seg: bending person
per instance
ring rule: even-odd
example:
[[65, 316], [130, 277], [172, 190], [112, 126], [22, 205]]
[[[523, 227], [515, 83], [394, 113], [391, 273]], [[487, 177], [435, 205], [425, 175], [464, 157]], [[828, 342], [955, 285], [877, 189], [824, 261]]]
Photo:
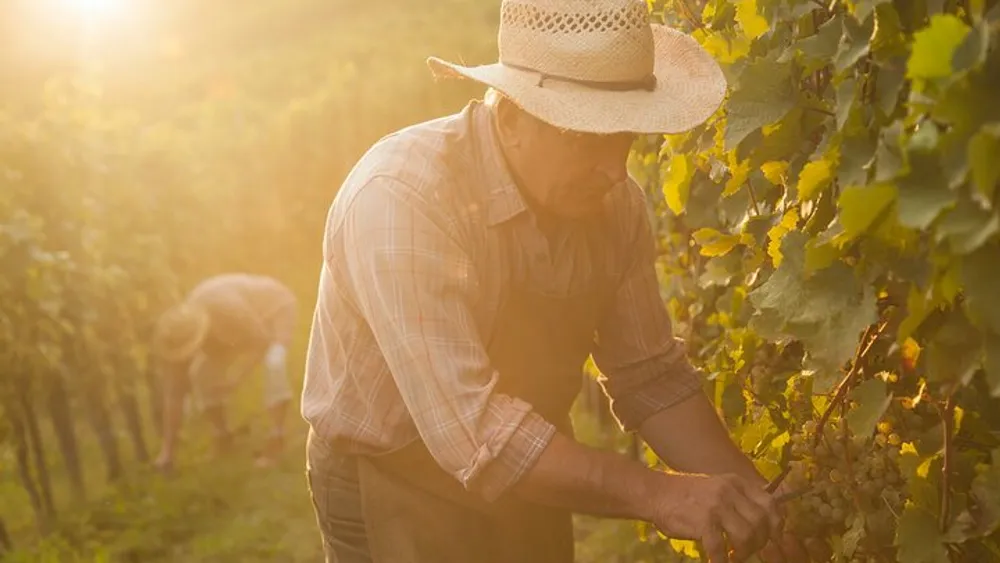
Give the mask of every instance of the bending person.
[[243, 273], [229, 273], [208, 278], [196, 286], [183, 302], [165, 312], [158, 321], [154, 335], [153, 350], [157, 369], [163, 382], [164, 397], [162, 446], [155, 463], [158, 468], [168, 470], [172, 468], [182, 422], [185, 399], [190, 395], [194, 406], [210, 420], [219, 449], [224, 450], [231, 442], [231, 432], [227, 425], [225, 404], [233, 391], [258, 365], [263, 364], [263, 400], [272, 422], [272, 430], [257, 461], [258, 466], [269, 466], [282, 448], [287, 405], [293, 396], [287, 377], [286, 356], [296, 321], [297, 300], [293, 292], [279, 281], [266, 276]]

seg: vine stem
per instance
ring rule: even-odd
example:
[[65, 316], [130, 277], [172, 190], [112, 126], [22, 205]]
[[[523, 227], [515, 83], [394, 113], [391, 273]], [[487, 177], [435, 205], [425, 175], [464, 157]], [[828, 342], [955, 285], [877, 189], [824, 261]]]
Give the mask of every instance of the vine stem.
[[842, 424], [841, 422], [841, 443], [844, 450], [844, 458], [846, 465], [845, 485], [849, 488], [856, 507], [859, 511], [863, 509], [860, 496], [853, 480], [853, 464], [850, 452], [850, 439], [848, 427], [846, 423], [847, 407], [846, 401], [840, 403]]
[[752, 185], [748, 180], [746, 184], [748, 190], [755, 215], [758, 216], [760, 215], [760, 210], [756, 195]]
[[826, 115], [835, 117], [837, 115], [833, 112], [823, 108], [819, 108], [810, 106], [802, 106], [802, 110], [812, 111]]
[[944, 408], [939, 411], [942, 419], [944, 436], [944, 449], [942, 471], [940, 509], [940, 520], [939, 527], [942, 532], [946, 532], [949, 522], [950, 504], [950, 491], [951, 469], [953, 453], [953, 441], [952, 437], [954, 422], [954, 399], [950, 393], [945, 402]]
[[822, 414], [817, 424], [815, 443], [818, 445], [824, 435], [823, 430], [834, 409], [845, 400], [854, 379], [859, 371], [860, 361], [867, 355], [874, 343], [887, 326], [887, 322], [882, 322], [872, 335], [872, 326], [867, 327], [858, 345], [851, 368], [838, 385], [833, 398]]
[[[823, 430], [833, 411], [836, 407], [844, 402], [852, 382], [859, 370], [860, 362], [868, 353], [877, 339], [886, 328], [887, 323], [883, 321], [872, 335], [873, 324], [868, 326], [859, 342], [851, 368], [838, 385], [835, 393], [830, 403], [821, 415], [817, 425], [814, 445], [818, 446], [825, 436]], [[766, 487], [767, 492], [772, 493], [776, 491], [790, 472], [790, 467], [785, 467], [778, 476], [773, 479]]]
[[703, 29], [703, 25], [695, 16], [688, 3], [688, 0], [679, 0], [678, 3], [682, 6], [684, 14], [684, 19], [688, 20], [688, 23], [698, 29]]

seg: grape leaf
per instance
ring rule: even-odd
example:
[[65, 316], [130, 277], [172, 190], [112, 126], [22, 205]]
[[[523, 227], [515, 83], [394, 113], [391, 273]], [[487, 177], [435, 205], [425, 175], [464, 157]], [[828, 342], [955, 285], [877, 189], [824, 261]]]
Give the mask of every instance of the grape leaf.
[[892, 0], [858, 0], [854, 5], [853, 15], [860, 21], [865, 21], [875, 8], [879, 5], [890, 1]]
[[831, 183], [833, 165], [827, 158], [808, 162], [803, 168], [799, 176], [797, 187], [799, 201], [805, 201], [813, 199], [821, 193]]
[[862, 185], [866, 183], [869, 168], [873, 160], [876, 147], [875, 141], [865, 132], [860, 134], [849, 136], [843, 139], [840, 151], [841, 155], [837, 170], [837, 177], [839, 186], [849, 186]]
[[887, 115], [891, 114], [898, 104], [900, 90], [905, 82], [905, 60], [901, 57], [888, 62], [879, 68], [877, 78], [875, 89], [875, 97], [876, 103], [883, 113]]
[[909, 53], [907, 37], [904, 33], [899, 14], [894, 5], [886, 3], [878, 6], [876, 10], [876, 29], [871, 41], [871, 50], [877, 62], [882, 62], [889, 58], [900, 56], [904, 57], [901, 68], [905, 69], [905, 58]]
[[758, 13], [757, 0], [736, 0], [736, 19], [742, 28], [747, 37], [751, 39], [756, 39], [765, 34], [769, 30], [768, 20]]
[[735, 235], [722, 233], [714, 229], [705, 227], [699, 229], [692, 233], [692, 237], [696, 243], [701, 246], [700, 253], [705, 256], [719, 256], [727, 254], [739, 241], [739, 237]]
[[888, 184], [875, 184], [867, 186], [849, 186], [842, 191], [838, 203], [840, 211], [839, 219], [847, 237], [852, 239], [864, 233], [880, 213], [894, 201], [897, 195], [895, 186]]
[[1000, 280], [1000, 243], [993, 242], [964, 257], [961, 266], [961, 279], [969, 306], [970, 313], [974, 314], [982, 323], [991, 328], [995, 333], [1000, 334], [1000, 291], [997, 291], [997, 280]]
[[948, 189], [939, 163], [929, 155], [919, 154], [910, 159], [911, 171], [899, 181], [898, 207], [900, 223], [911, 228], [926, 229], [944, 209], [956, 202], [956, 193]]
[[897, 527], [895, 545], [899, 548], [897, 560], [901, 563], [949, 563], [948, 553], [934, 515], [918, 508], [907, 506], [900, 518]]
[[893, 135], [892, 129], [888, 128], [882, 131], [876, 152], [875, 166], [876, 164], [875, 182], [883, 182], [895, 179], [904, 169], [903, 159], [898, 142], [898, 138]]
[[[810, 326], [816, 330], [814, 334], [797, 330], [806, 328], [797, 325], [788, 327], [788, 333], [801, 339], [804, 343], [811, 357], [812, 362], [829, 374], [836, 374], [841, 366], [853, 357], [859, 340], [863, 331], [877, 320], [876, 297], [871, 287], [867, 287], [847, 305], [821, 322]], [[826, 386], [830, 382], [820, 382]]]
[[805, 247], [808, 236], [799, 231], [791, 231], [784, 235], [781, 245], [782, 260], [779, 266], [764, 283], [749, 293], [749, 299], [761, 321], [767, 321], [772, 332], [803, 341], [812, 358], [822, 366], [825, 372], [836, 372], [842, 364], [853, 356], [861, 331], [876, 320], [875, 297], [870, 288], [862, 285], [847, 265], [839, 263], [805, 278]]
[[1000, 216], [984, 210], [974, 203], [967, 196], [958, 200], [957, 205], [943, 216], [936, 230], [935, 237], [939, 242], [946, 238], [953, 253], [960, 254], [967, 254], [976, 250], [1000, 230]]
[[792, 70], [790, 64], [777, 62], [767, 59], [761, 59], [746, 68], [740, 78], [740, 87], [733, 92], [728, 103], [724, 143], [727, 151], [735, 147], [751, 132], [763, 126], [776, 122], [786, 115], [795, 106], [795, 98], [792, 80]]
[[[730, 157], [729, 165], [731, 176], [727, 181], [722, 196], [726, 197], [730, 196], [738, 191], [744, 184], [747, 180], [749, 172], [749, 160], [744, 160], [737, 163], [734, 161], [734, 157]], [[729, 154], [734, 155], [734, 153]]]
[[707, 287], [711, 285], [725, 285], [729, 283], [733, 276], [741, 271], [742, 263], [742, 258], [739, 253], [731, 252], [721, 256], [714, 257], [707, 261], [703, 272], [699, 279], [699, 285], [702, 287]]
[[837, 14], [819, 27], [815, 34], [797, 41], [786, 50], [779, 59], [780, 63], [789, 61], [794, 53], [798, 52], [806, 62], [805, 71], [809, 72], [827, 64], [836, 55], [843, 28], [842, 15]]
[[952, 58], [956, 50], [962, 43], [969, 31], [969, 27], [956, 16], [949, 14], [936, 14], [931, 17], [929, 26], [915, 33], [911, 54], [907, 64], [907, 72], [906, 77], [910, 79], [930, 79], [947, 77], [952, 74]]
[[755, 144], [751, 159], [751, 166], [757, 166], [768, 161], [787, 161], [790, 155], [795, 154], [807, 140], [807, 119], [801, 106], [796, 106], [775, 124], [766, 127], [759, 142]]
[[798, 208], [792, 208], [784, 213], [779, 223], [770, 228], [767, 234], [769, 241], [767, 249], [768, 255], [772, 257], [772, 262], [776, 267], [780, 265], [782, 260], [782, 240], [786, 233], [795, 228], [799, 219]]
[[835, 261], [843, 255], [842, 249], [832, 243], [821, 243], [817, 244], [808, 244], [806, 250], [806, 257], [804, 266], [806, 274], [811, 274], [817, 271], [826, 269], [833, 265]]
[[892, 400], [892, 394], [887, 392], [887, 385], [883, 380], [873, 378], [866, 381], [853, 390], [850, 395], [851, 400], [859, 405], [848, 413], [847, 422], [851, 432], [856, 436], [869, 438], [874, 431], [877, 424]]
[[1000, 176], [1000, 158], [996, 158], [1000, 153], [1000, 124], [992, 124], [984, 127], [971, 138], [968, 145], [968, 161], [971, 168], [973, 182], [978, 191], [985, 197], [988, 202], [993, 202], [994, 196]]
[[1000, 449], [994, 449], [991, 454], [992, 463], [987, 466], [977, 469], [977, 474], [971, 486], [971, 494], [976, 504], [976, 509], [977, 532], [984, 536], [991, 534], [1000, 527]]
[[860, 24], [854, 18], [843, 18], [843, 32], [835, 59], [835, 69], [839, 73], [852, 66], [870, 51], [870, 42], [875, 26], [875, 18], [870, 16]]
[[986, 59], [990, 43], [989, 38], [989, 29], [987, 23], [982, 21], [979, 24], [971, 28], [970, 32], [966, 35], [962, 42], [955, 51], [951, 63], [953, 69], [957, 72], [964, 72], [981, 64]]
[[846, 557], [852, 557], [861, 541], [865, 536], [865, 517], [863, 513], [858, 513], [855, 516], [850, 527], [843, 536], [843, 552]]
[[675, 215], [681, 215], [684, 211], [688, 200], [693, 172], [689, 156], [684, 154], [676, 154], [670, 158], [663, 184], [663, 191], [667, 205]]
[[984, 346], [984, 366], [986, 381], [989, 388], [991, 396], [995, 398], [1000, 398], [1000, 336], [996, 333], [991, 332], [987, 334]]
[[936, 332], [925, 350], [928, 381], [938, 382], [948, 387], [958, 384], [967, 385], [973, 376], [980, 363], [980, 351], [983, 339], [982, 334], [959, 309], [949, 313], [945, 322]]
[[751, 41], [744, 36], [733, 37], [719, 33], [711, 33], [705, 35], [701, 43], [702, 47], [720, 63], [724, 65], [730, 65], [736, 63], [748, 55], [751, 45]]
[[853, 76], [845, 79], [837, 86], [836, 93], [836, 124], [838, 132], [843, 128], [853, 107], [856, 94], [856, 87], [857, 83]]

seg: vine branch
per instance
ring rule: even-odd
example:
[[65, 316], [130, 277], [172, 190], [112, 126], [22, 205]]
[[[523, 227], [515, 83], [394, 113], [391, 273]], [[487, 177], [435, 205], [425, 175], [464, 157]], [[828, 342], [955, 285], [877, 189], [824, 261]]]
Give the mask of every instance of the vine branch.
[[683, 16], [686, 21], [691, 25], [698, 29], [703, 29], [704, 26], [702, 24], [695, 16], [688, 3], [688, 0], [677, 0], [677, 4], [681, 6], [683, 12], [684, 12]]
[[950, 519], [950, 491], [951, 469], [953, 453], [953, 441], [952, 437], [954, 422], [954, 399], [950, 393], [947, 398], [943, 409], [939, 410], [943, 425], [944, 439], [944, 449], [942, 471], [939, 527], [942, 532], [946, 532]]
[[[835, 394], [817, 422], [816, 435], [814, 444], [818, 446], [824, 438], [825, 434], [823, 430], [833, 411], [837, 406], [842, 404], [846, 398], [847, 392], [859, 370], [860, 362], [868, 353], [887, 326], [887, 322], [882, 321], [872, 335], [873, 324], [868, 326], [859, 342], [851, 368], [838, 385]], [[766, 487], [766, 492], [774, 493], [790, 472], [790, 467], [786, 466], [779, 475], [772, 480]]]
[[864, 334], [859, 342], [851, 368], [838, 385], [835, 393], [831, 401], [822, 414], [817, 424], [815, 443], [818, 445], [824, 435], [823, 430], [834, 409], [846, 399], [847, 393], [859, 371], [860, 361], [867, 355], [874, 343], [887, 326], [887, 322], [882, 322], [872, 335], [872, 325], [865, 329]]
[[760, 216], [760, 210], [756, 195], [753, 186], [748, 180], [746, 184], [749, 193], [753, 209], [756, 216]]
[[836, 115], [834, 112], [821, 108], [809, 106], [802, 106], [802, 109], [819, 113], [829, 116], [835, 117]]

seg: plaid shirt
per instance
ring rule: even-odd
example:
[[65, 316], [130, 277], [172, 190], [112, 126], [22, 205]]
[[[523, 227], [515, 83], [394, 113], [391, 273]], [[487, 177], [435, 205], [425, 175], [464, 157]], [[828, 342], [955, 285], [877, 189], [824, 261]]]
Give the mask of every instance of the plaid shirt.
[[466, 487], [489, 499], [495, 499], [533, 464], [552, 436], [555, 428], [521, 399], [491, 391], [499, 375], [491, 366], [485, 350], [502, 297], [514, 283], [554, 294], [567, 294], [597, 275], [611, 276], [616, 285], [615, 303], [600, 325], [592, 354], [617, 417], [625, 429], [634, 430], [645, 418], [701, 391], [700, 381], [673, 335], [654, 268], [655, 246], [642, 190], [631, 181], [612, 190], [606, 200], [598, 238], [576, 224], [562, 225], [557, 232], [543, 232], [531, 214], [503, 162], [487, 106], [477, 100], [458, 113], [404, 129], [377, 142], [349, 174], [329, 210], [324, 241], [324, 257], [309, 344], [301, 413], [321, 439], [355, 454], [393, 450], [421, 437], [441, 467]]

